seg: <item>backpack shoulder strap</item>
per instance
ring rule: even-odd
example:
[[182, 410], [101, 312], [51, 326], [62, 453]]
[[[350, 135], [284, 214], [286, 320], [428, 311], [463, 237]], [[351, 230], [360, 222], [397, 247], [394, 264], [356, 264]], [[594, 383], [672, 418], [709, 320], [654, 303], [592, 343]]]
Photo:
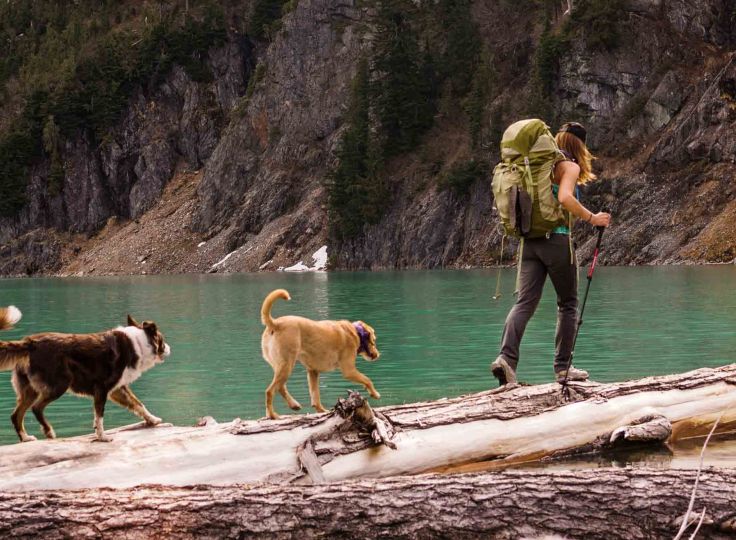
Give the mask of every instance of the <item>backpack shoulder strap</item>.
[[574, 163], [578, 163], [576, 158], [570, 153], [564, 149], [560, 149], [560, 151], [563, 155], [565, 157], [564, 161], [570, 161]]

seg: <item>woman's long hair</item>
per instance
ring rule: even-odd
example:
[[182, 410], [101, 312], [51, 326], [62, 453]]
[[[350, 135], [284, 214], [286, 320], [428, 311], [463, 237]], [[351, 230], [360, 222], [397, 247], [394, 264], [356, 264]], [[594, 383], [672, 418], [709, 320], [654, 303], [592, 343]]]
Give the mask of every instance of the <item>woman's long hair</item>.
[[592, 169], [592, 161], [596, 158], [588, 149], [584, 142], [576, 136], [568, 132], [558, 132], [555, 137], [558, 147], [570, 153], [576, 160], [581, 170], [578, 180], [578, 184], [584, 184], [597, 178]]

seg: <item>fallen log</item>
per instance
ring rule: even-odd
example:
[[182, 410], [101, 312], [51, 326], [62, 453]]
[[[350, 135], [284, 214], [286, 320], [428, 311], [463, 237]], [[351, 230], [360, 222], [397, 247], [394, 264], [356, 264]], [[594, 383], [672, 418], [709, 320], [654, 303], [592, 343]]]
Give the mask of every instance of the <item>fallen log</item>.
[[[313, 486], [203, 486], [185, 487], [144, 486], [128, 490], [93, 489], [77, 491], [0, 493], [0, 537], [27, 538], [178, 538], [309, 538], [313, 537], [366, 538], [481, 538], [503, 539], [536, 538], [546, 535], [568, 538], [634, 539], [673, 538], [687, 507], [696, 472], [690, 471], [605, 468], [575, 471], [511, 471], [466, 475], [425, 475], [384, 479], [368, 479]], [[732, 538], [736, 531], [736, 470], [708, 469], [702, 471], [695, 509], [707, 508], [698, 538]]]
[[0, 447], [0, 490], [68, 489], [98, 487], [129, 487], [146, 483], [174, 485], [251, 483], [255, 482], [290, 483], [331, 482], [360, 477], [381, 477], [437, 471], [457, 471], [482, 460], [503, 468], [513, 463], [568, 455], [572, 452], [595, 452], [627, 440], [675, 440], [705, 432], [723, 410], [719, 433], [736, 427], [736, 364], [713, 369], [705, 368], [687, 373], [606, 384], [591, 382], [570, 383], [574, 402], [563, 400], [559, 384], [508, 387], [455, 398], [381, 408], [367, 414], [355, 412], [363, 406], [362, 399], [351, 412], [290, 416], [281, 420], [235, 421], [225, 424], [207, 423], [200, 427], [172, 427], [117, 431], [111, 444], [90, 444], [91, 436]]

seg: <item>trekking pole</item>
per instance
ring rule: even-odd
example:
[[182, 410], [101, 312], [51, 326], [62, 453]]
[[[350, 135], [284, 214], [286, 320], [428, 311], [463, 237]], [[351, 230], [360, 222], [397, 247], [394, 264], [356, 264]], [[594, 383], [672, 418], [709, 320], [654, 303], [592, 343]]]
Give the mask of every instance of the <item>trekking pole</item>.
[[502, 296], [501, 291], [501, 276], [503, 253], [504, 249], [504, 245], [506, 237], [506, 233], [502, 237], [500, 251], [499, 261], [498, 265], [496, 286], [494, 295], [492, 297], [493, 300], [498, 300]]
[[572, 365], [575, 348], [580, 329], [583, 323], [583, 316], [592, 279], [598, 258], [603, 235], [605, 227], [601, 226], [597, 226], [598, 231], [598, 235], [592, 261], [587, 274], [587, 284], [583, 300], [579, 314], [571, 352], [567, 365], [565, 376], [562, 382], [562, 388], [563, 396], [567, 399], [569, 398], [568, 377], [570, 369]]

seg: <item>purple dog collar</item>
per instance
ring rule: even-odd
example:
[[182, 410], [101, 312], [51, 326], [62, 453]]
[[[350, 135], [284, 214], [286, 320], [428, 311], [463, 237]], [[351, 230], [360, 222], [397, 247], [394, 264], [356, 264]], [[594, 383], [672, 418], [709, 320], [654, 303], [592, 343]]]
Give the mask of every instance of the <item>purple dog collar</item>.
[[362, 352], [369, 353], [368, 348], [368, 343], [369, 335], [365, 328], [358, 322], [354, 322], [353, 325], [358, 335], [360, 340], [360, 344], [357, 353], [359, 354]]

